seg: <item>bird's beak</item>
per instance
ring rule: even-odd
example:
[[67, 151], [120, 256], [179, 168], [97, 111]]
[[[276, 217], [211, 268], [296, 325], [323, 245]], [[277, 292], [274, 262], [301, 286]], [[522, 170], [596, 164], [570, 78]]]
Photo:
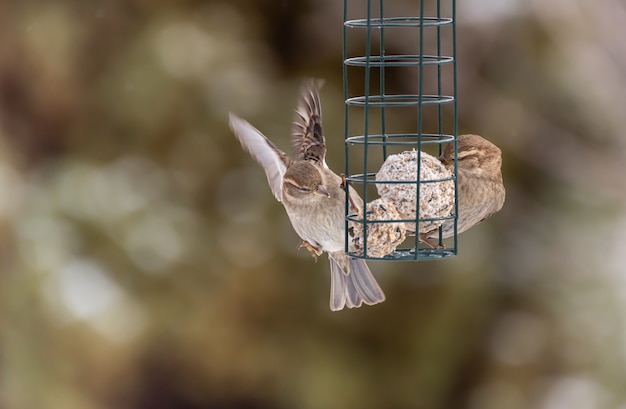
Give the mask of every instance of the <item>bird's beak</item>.
[[324, 196], [328, 198], [330, 198], [330, 195], [328, 191], [325, 187], [324, 185], [319, 185], [315, 191], [314, 189], [314, 194], [321, 195], [319, 196]]
[[443, 157], [445, 156], [441, 155], [439, 158], [443, 165], [448, 166], [453, 164], [454, 162]]

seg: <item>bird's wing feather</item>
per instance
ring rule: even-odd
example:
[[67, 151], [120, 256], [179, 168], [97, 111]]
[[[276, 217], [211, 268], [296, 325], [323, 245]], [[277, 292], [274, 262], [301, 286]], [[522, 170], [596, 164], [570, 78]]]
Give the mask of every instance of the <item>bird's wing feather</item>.
[[282, 185], [283, 177], [290, 162], [289, 157], [279, 149], [265, 136], [248, 122], [231, 113], [229, 114], [229, 123], [230, 127], [240, 142], [242, 146], [261, 166], [265, 172], [272, 192], [278, 201], [282, 201]]
[[317, 162], [327, 168], [325, 160], [326, 150], [325, 139], [323, 134], [322, 125], [321, 103], [318, 90], [322, 83], [322, 80], [317, 80], [309, 79], [303, 84], [292, 128], [291, 136], [294, 153], [298, 160], [312, 160]]

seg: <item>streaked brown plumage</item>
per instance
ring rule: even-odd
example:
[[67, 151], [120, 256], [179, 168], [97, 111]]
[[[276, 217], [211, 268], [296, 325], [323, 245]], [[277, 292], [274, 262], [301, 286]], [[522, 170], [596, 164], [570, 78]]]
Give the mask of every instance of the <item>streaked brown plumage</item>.
[[[333, 311], [349, 308], [360, 307], [363, 303], [371, 305], [385, 301], [384, 294], [363, 260], [349, 257], [344, 251], [345, 225], [345, 192], [342, 186], [342, 179], [329, 169], [325, 161], [326, 147], [322, 129], [318, 82], [310, 80], [303, 87], [292, 130], [292, 142], [296, 157], [291, 159], [255, 128], [246, 121], [230, 113], [230, 126], [242, 145], [264, 169], [274, 196], [283, 203], [295, 231], [302, 239], [305, 247], [315, 255], [328, 251], [331, 267], [331, 284], [330, 307]], [[354, 189], [349, 188], [351, 202], [360, 207], [364, 204]]]
[[[458, 209], [457, 234], [461, 233], [490, 217], [501, 209], [504, 203], [506, 194], [501, 171], [502, 160], [501, 151], [497, 146], [478, 135], [468, 134], [458, 136], [458, 179], [457, 183], [458, 189]], [[454, 160], [454, 144], [448, 143], [439, 159], [446, 165], [452, 165]], [[443, 238], [451, 237], [454, 232], [454, 221], [450, 219], [442, 225]], [[438, 237], [439, 229], [420, 235], [422, 240]]]

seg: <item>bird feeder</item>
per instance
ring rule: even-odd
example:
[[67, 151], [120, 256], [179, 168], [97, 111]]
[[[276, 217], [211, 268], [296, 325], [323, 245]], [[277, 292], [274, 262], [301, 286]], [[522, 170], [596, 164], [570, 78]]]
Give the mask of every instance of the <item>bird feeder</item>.
[[[391, 260], [426, 260], [446, 258], [457, 254], [457, 151], [456, 147], [457, 115], [455, 0], [422, 0], [415, 4], [416, 16], [397, 16], [394, 1], [374, 0], [344, 0], [343, 59], [343, 75], [345, 110], [345, 128], [346, 180], [361, 196], [366, 205], [358, 207], [346, 188], [346, 252], [356, 258]], [[454, 143], [455, 160], [452, 168], [445, 168], [438, 158], [447, 143]], [[453, 235], [444, 243], [440, 226], [445, 223], [454, 225]], [[427, 234], [430, 240], [420, 240]]]

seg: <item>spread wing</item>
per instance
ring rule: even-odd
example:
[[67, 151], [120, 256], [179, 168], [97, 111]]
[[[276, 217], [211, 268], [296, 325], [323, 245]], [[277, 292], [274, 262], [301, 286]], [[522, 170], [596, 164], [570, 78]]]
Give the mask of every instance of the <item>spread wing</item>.
[[292, 132], [291, 136], [294, 152], [298, 160], [313, 160], [327, 168], [325, 160], [326, 150], [325, 140], [322, 129], [321, 106], [318, 89], [321, 85], [323, 81], [310, 79], [304, 82], [295, 115], [295, 119], [292, 126]]
[[248, 122], [231, 113], [229, 115], [229, 124], [231, 129], [239, 140], [242, 146], [261, 166], [265, 172], [272, 192], [278, 201], [282, 201], [282, 180], [290, 160], [288, 156], [274, 145], [270, 140]]

